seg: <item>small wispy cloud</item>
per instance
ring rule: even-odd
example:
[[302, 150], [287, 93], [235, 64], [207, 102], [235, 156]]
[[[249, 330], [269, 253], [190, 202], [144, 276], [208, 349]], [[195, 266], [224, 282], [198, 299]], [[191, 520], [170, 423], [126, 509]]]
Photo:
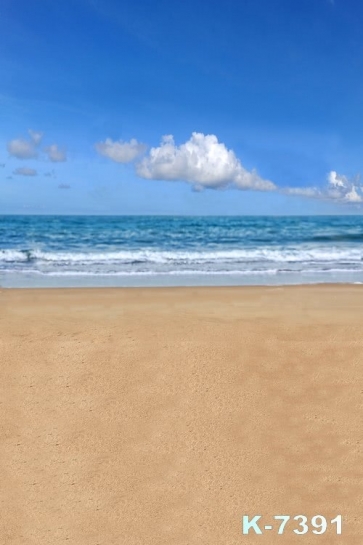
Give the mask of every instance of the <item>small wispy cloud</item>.
[[69, 189], [72, 187], [68, 184], [62, 183], [58, 185], [58, 188], [61, 189]]
[[54, 144], [44, 149], [45, 153], [47, 154], [48, 158], [51, 162], [64, 162], [67, 160], [67, 156], [65, 151], [59, 148], [58, 145]]
[[95, 148], [98, 153], [116, 162], [121, 163], [130, 163], [137, 157], [146, 151], [147, 147], [145, 144], [139, 142], [135, 139], [131, 139], [130, 142], [125, 142], [121, 140], [117, 141], [107, 138], [104, 142], [100, 142], [95, 144]]
[[[19, 138], [11, 140], [7, 143], [7, 148], [9, 155], [18, 159], [34, 159], [39, 157], [40, 145], [43, 138], [43, 133], [28, 129], [29, 139]], [[43, 151], [51, 162], [63, 162], [67, 160], [67, 156], [65, 150], [61, 149], [57, 144], [53, 144], [43, 149]]]
[[37, 175], [37, 171], [35, 169], [26, 167], [19, 167], [13, 171], [13, 174], [17, 175], [26, 176], [35, 176]]
[[30, 129], [28, 130], [31, 139], [35, 146], [38, 146], [40, 143], [42, 139], [43, 135], [43, 133], [34, 131]]
[[317, 197], [321, 196], [321, 191], [316, 187], [289, 187], [287, 188], [282, 188], [281, 187], [280, 192], [290, 195], [300, 196], [307, 197]]
[[36, 158], [38, 155], [38, 148], [42, 138], [42, 133], [33, 131], [29, 129], [29, 134], [30, 138], [26, 139], [20, 138], [11, 140], [7, 144], [7, 149], [10, 156], [20, 159], [25, 159]]

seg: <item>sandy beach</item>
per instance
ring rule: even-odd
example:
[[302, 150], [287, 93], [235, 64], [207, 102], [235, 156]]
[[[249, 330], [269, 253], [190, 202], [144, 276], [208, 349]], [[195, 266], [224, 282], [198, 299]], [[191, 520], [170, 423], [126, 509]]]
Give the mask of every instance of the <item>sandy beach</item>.
[[[114, 289], [13, 289], [0, 291], [0, 345], [1, 509], [0, 542], [9, 545], [213, 545], [309, 543], [361, 545], [363, 537], [363, 286], [344, 285], [302, 286], [298, 287]], [[262, 515], [263, 524], [274, 526], [261, 534], [242, 535], [242, 515]], [[281, 536], [274, 515], [307, 516], [310, 530], [303, 536], [293, 533], [299, 522], [290, 520]], [[309, 522], [314, 515], [324, 515], [328, 521], [327, 533], [316, 537]], [[336, 526], [328, 522], [339, 514], [343, 517], [342, 535], [336, 535]]]

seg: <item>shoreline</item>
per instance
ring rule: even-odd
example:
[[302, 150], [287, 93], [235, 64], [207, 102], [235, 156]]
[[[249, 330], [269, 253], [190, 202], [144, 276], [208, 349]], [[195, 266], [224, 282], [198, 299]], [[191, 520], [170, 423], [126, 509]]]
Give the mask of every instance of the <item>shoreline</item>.
[[326, 289], [330, 288], [335, 289], [359, 288], [359, 286], [363, 286], [363, 281], [361, 282], [323, 282], [296, 284], [280, 284], [232, 285], [190, 285], [186, 286], [182, 285], [144, 286], [58, 286], [32, 287], [12, 287], [0, 286], [0, 290], [9, 291], [19, 291], [23, 292], [30, 291], [55, 291], [60, 290], [64, 291], [71, 290], [73, 291], [78, 290], [82, 291], [86, 290], [97, 291], [113, 291], [146, 290], [148, 291], [157, 290], [161, 291], [166, 290], [245, 290], [267, 290], [286, 289], [290, 290], [301, 289], [315, 289], [319, 288]]
[[233, 281], [221, 283], [206, 282], [206, 277], [201, 276], [199, 282], [193, 283], [164, 282], [160, 280], [156, 282], [135, 283], [133, 279], [128, 283], [116, 283], [102, 282], [102, 278], [98, 283], [92, 283], [84, 282], [84, 279], [79, 279], [78, 283], [51, 281], [44, 283], [29, 282], [25, 283], [17, 281], [8, 283], [6, 282], [0, 283], [0, 289], [99, 289], [168, 289], [191, 288], [189, 289], [202, 288], [216, 289], [223, 288], [275, 288], [309, 286], [356, 286], [363, 285], [363, 281], [350, 280], [339, 281], [335, 280], [329, 281], [289, 282], [269, 282], [259, 283], [249, 282], [241, 283]]

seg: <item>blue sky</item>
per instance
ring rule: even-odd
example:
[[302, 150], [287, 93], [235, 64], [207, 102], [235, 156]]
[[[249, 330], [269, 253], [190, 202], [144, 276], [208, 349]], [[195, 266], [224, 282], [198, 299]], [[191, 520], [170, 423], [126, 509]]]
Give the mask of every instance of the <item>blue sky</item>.
[[185, 214], [233, 214], [360, 213], [363, 195], [358, 175], [362, 169], [363, 59], [363, 4], [358, 0], [223, 0], [176, 1], [154, 0], [73, 0], [63, 3], [52, 0], [2, 0], [0, 11], [0, 213]]

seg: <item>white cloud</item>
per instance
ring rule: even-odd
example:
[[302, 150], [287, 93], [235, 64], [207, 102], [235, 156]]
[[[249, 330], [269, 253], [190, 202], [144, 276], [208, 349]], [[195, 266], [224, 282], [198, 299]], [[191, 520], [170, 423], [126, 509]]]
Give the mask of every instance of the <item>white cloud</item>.
[[290, 187], [283, 190], [281, 191], [283, 192], [292, 195], [308, 197], [316, 197], [316, 198], [321, 196], [321, 190], [315, 187]]
[[241, 189], [262, 190], [273, 190], [277, 188], [271, 181], [261, 179], [255, 171], [249, 171], [244, 168], [232, 150], [228, 150], [224, 144], [219, 142], [215, 135], [205, 135], [201, 133], [193, 132], [191, 138], [179, 147], [175, 145], [173, 136], [169, 135], [164, 137], [159, 147], [151, 148], [149, 153], [136, 167], [137, 174], [141, 177], [148, 179], [176, 181], [185, 181], [193, 184], [194, 189], [199, 190], [206, 188], [223, 188], [229, 186]]
[[44, 149], [45, 153], [48, 155], [48, 159], [53, 162], [63, 162], [67, 160], [66, 154], [64, 150], [62, 150], [55, 144], [52, 145]]
[[[7, 145], [7, 149], [10, 155], [19, 159], [29, 159], [38, 157], [39, 146], [43, 137], [43, 134], [29, 129], [29, 139], [20, 138], [9, 141]], [[67, 160], [65, 151], [60, 149], [56, 144], [54, 144], [44, 149], [44, 151], [47, 155], [49, 160], [53, 162], [63, 162]]]
[[100, 142], [95, 144], [95, 148], [98, 153], [116, 162], [121, 163], [128, 163], [133, 161], [136, 157], [140, 155], [146, 151], [146, 146], [135, 139], [131, 139], [130, 142], [118, 141], [112, 141], [109, 137], [104, 142]]
[[358, 203], [363, 202], [362, 192], [362, 188], [358, 176], [353, 180], [349, 180], [345, 175], [341, 175], [334, 171], [331, 171], [328, 175], [328, 181], [327, 196], [332, 199], [343, 202], [354, 203]]
[[10, 141], [7, 145], [7, 149], [10, 155], [19, 159], [25, 159], [34, 158], [38, 156], [37, 151], [32, 141], [28, 141], [21, 139], [15, 139]]
[[339, 203], [363, 203], [363, 195], [362, 186], [357, 176], [354, 180], [350, 180], [347, 176], [339, 174], [335, 171], [330, 171], [327, 176], [327, 186], [320, 189], [315, 187], [294, 187], [281, 189], [280, 191], [287, 194], [301, 196], [316, 198], [333, 201]]
[[38, 146], [43, 136], [43, 133], [37, 132], [30, 129], [29, 128], [28, 132], [32, 141], [36, 147], [37, 146]]
[[10, 155], [19, 159], [26, 159], [38, 157], [38, 153], [37, 149], [42, 137], [41, 133], [29, 130], [30, 140], [20, 138], [9, 141], [7, 145], [7, 149]]
[[13, 171], [13, 174], [17, 175], [28, 176], [35, 176], [37, 175], [37, 171], [34, 169], [26, 167], [19, 167]]
[[344, 188], [348, 182], [348, 179], [343, 175], [338, 175], [336, 171], [332, 171], [328, 173], [327, 179], [329, 184], [333, 187], [340, 187]]
[[363, 201], [362, 197], [363, 196], [358, 194], [357, 189], [355, 186], [353, 186], [350, 191], [347, 192], [344, 197], [344, 201], [354, 203], [359, 203]]

